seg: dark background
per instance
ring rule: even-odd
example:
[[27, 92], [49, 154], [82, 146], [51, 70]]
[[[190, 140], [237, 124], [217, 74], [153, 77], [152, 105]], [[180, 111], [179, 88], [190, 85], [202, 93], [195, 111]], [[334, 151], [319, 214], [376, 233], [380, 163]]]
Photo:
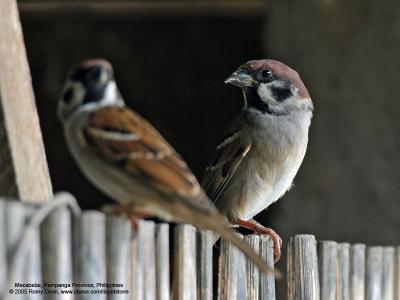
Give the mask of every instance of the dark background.
[[[293, 189], [267, 211], [259, 215], [258, 220], [263, 224], [273, 226], [286, 242], [290, 236], [299, 233], [315, 234], [318, 239], [330, 239], [342, 242], [361, 242], [371, 244], [398, 245], [400, 233], [400, 107], [399, 103], [400, 27], [399, 5], [393, 0], [382, 3], [370, 1], [291, 1], [277, 0], [266, 3], [253, 1], [251, 5], [231, 5], [191, 7], [156, 6], [115, 10], [49, 6], [21, 6], [21, 15], [48, 161], [54, 190], [66, 190], [75, 194], [83, 208], [95, 208], [108, 199], [93, 188], [79, 172], [66, 149], [61, 128], [56, 117], [56, 104], [65, 75], [70, 65], [90, 57], [105, 57], [113, 63], [118, 85], [128, 104], [153, 123], [189, 164], [200, 180], [208, 159], [229, 121], [242, 107], [242, 94], [237, 88], [224, 85], [223, 81], [240, 64], [247, 60], [266, 57], [282, 60], [299, 71], [314, 100], [315, 114], [311, 127], [309, 149]], [[282, 271], [285, 267], [284, 260], [277, 265]]]

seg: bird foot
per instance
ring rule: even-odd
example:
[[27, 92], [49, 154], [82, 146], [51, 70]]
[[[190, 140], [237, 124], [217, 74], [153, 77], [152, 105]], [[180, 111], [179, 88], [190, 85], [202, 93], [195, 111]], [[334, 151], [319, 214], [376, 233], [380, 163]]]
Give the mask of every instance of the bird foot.
[[266, 234], [270, 236], [272, 238], [274, 251], [274, 263], [278, 262], [281, 256], [282, 240], [280, 237], [273, 229], [266, 227], [263, 226], [254, 220], [249, 220], [247, 221], [238, 219], [237, 223], [238, 225], [245, 228], [252, 230], [257, 234]]

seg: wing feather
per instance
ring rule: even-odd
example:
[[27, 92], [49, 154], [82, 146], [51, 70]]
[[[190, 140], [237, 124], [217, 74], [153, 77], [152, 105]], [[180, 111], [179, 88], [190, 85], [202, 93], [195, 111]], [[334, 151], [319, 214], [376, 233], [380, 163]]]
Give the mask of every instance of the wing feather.
[[251, 142], [242, 136], [242, 128], [244, 120], [240, 115], [233, 122], [228, 128], [229, 128], [224, 135], [221, 143], [217, 146], [215, 151], [211, 158], [202, 181], [202, 186], [211, 200], [216, 201], [218, 200], [236, 171], [244, 157], [245, 157], [251, 148]]
[[[185, 198], [191, 199], [198, 198], [201, 192], [200, 186], [196, 179], [186, 164], [161, 135], [156, 131], [152, 125], [133, 111], [126, 107], [106, 106], [96, 111], [89, 119], [88, 125], [85, 129], [85, 135], [92, 145], [96, 147], [99, 154], [105, 158], [116, 163], [116, 166], [123, 168], [124, 171], [134, 176], [141, 176], [147, 184], [163, 193], [171, 195], [178, 195]], [[209, 207], [208, 201], [206, 206]]]

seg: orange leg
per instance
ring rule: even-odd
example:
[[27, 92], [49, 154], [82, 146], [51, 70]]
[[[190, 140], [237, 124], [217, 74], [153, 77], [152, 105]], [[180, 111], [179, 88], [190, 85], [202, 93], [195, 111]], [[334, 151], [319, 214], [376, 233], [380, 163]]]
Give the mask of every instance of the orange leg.
[[273, 229], [266, 227], [263, 226], [254, 220], [249, 220], [247, 221], [239, 219], [237, 222], [238, 225], [248, 229], [252, 230], [257, 234], [265, 234], [270, 235], [272, 239], [274, 244], [274, 249], [275, 263], [280, 260], [281, 254], [282, 240], [279, 236]]

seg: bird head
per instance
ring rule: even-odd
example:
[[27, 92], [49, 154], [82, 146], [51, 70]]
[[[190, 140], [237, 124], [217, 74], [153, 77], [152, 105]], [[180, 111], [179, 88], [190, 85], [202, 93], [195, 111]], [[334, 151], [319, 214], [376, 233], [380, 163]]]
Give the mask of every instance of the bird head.
[[114, 78], [112, 65], [107, 60], [101, 59], [91, 59], [84, 61], [80, 64], [72, 68], [68, 76], [58, 103], [58, 114], [61, 121], [65, 121], [71, 115], [81, 107], [87, 105], [94, 103], [97, 105], [124, 104], [115, 82]]
[[245, 98], [245, 108], [255, 110], [264, 114], [266, 113], [274, 115], [284, 115], [297, 110], [312, 110], [313, 108], [309, 93], [297, 72], [284, 64], [278, 61], [266, 59], [249, 61], [240, 66], [232, 75], [225, 80], [225, 82], [242, 88]]

